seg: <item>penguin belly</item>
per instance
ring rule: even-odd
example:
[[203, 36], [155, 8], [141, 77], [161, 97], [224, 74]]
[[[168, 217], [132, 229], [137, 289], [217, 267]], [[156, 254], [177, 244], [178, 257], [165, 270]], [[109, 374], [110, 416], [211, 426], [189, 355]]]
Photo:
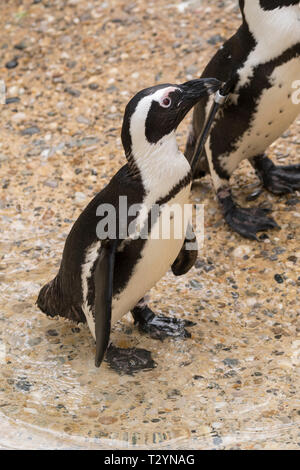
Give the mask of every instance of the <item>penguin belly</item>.
[[230, 159], [227, 155], [220, 159], [221, 164], [230, 175], [242, 160], [251, 158], [264, 153], [268, 146], [281, 136], [297, 117], [300, 111], [300, 104], [293, 103], [292, 96], [295, 90], [292, 85], [299, 73], [299, 58], [295, 58], [276, 68], [273, 72], [269, 80], [273, 87], [263, 90], [258, 102], [249, 127], [247, 131], [235, 145], [236, 150], [230, 154]]
[[[166, 204], [161, 207], [160, 215], [153, 226], [141, 253], [141, 255], [125, 288], [113, 299], [112, 306], [112, 314], [111, 325], [115, 323], [134, 307], [139, 301], [166, 273], [177, 257], [181, 249], [185, 239], [188, 222], [192, 219], [186, 216], [186, 220], [181, 220], [184, 218], [174, 216], [170, 223], [170, 238], [163, 238], [162, 234], [158, 227], [162, 227], [162, 220], [167, 220], [169, 213], [169, 207], [175, 204], [177, 209], [181, 208], [182, 214], [184, 210], [184, 205], [188, 203], [190, 191], [190, 184], [182, 189], [179, 193]], [[164, 235], [169, 235], [167, 231]]]

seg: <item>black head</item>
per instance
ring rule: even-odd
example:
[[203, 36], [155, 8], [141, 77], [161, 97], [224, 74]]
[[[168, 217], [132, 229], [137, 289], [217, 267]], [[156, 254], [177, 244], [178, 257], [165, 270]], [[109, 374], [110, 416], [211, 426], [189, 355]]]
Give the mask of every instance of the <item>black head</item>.
[[215, 92], [220, 88], [221, 84], [217, 79], [198, 79], [190, 81], [180, 85], [164, 84], [142, 90], [129, 102], [126, 108], [123, 122], [122, 133], [122, 141], [127, 158], [131, 155], [143, 151], [146, 146], [159, 144], [162, 139], [176, 129], [180, 123], [195, 104], [203, 97]]

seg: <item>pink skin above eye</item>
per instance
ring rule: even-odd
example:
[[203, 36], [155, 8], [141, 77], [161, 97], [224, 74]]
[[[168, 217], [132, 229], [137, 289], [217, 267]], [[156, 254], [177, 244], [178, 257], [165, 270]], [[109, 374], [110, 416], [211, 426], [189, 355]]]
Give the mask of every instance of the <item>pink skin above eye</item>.
[[171, 87], [167, 88], [163, 96], [160, 101], [161, 106], [167, 108], [172, 104], [172, 101], [169, 95], [171, 93], [177, 89], [176, 87]]

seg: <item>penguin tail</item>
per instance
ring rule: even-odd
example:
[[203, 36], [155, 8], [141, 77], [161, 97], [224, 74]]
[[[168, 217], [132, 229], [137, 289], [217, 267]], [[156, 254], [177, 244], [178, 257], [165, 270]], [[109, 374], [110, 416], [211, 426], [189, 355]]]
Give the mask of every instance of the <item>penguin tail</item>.
[[36, 303], [40, 310], [48, 316], [52, 317], [59, 316], [66, 318], [77, 323], [83, 322], [83, 323], [87, 322], [85, 316], [80, 306], [76, 306], [71, 304], [67, 302], [63, 294], [60, 283], [59, 274], [54, 279], [42, 287], [39, 293]]

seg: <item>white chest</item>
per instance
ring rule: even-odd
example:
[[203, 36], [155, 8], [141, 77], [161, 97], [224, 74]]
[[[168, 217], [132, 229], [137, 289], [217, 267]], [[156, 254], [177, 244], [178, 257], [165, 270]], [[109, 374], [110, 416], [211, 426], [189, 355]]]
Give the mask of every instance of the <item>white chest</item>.
[[190, 185], [181, 190], [178, 194], [161, 209], [160, 215], [152, 229], [142, 251], [141, 257], [137, 264], [127, 285], [120, 295], [113, 300], [112, 311], [112, 325], [116, 322], [136, 305], [138, 302], [166, 273], [175, 260], [183, 244], [185, 237], [188, 223], [191, 218], [191, 212], [185, 212], [190, 192]]
[[300, 105], [293, 101], [292, 97], [294, 90], [292, 85], [299, 75], [300, 71], [300, 58], [295, 58], [275, 69], [270, 78], [272, 87], [263, 91], [256, 108], [251, 119], [250, 126], [237, 143], [235, 147], [236, 149], [230, 156], [223, 159], [224, 168], [231, 174], [242, 159], [248, 159], [265, 152], [268, 146], [272, 144], [291, 125], [298, 115], [300, 111]]

